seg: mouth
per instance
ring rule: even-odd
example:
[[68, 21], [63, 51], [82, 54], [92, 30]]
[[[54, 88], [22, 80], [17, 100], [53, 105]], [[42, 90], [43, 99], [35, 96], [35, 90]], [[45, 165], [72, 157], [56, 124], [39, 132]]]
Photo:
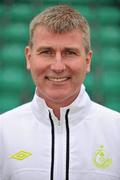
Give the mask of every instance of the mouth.
[[54, 82], [62, 82], [66, 81], [70, 79], [70, 77], [44, 77], [48, 80]]

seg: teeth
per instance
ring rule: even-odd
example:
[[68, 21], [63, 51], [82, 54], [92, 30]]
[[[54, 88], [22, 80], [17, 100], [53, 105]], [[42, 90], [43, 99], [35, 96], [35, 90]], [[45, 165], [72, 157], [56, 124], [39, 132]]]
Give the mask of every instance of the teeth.
[[60, 82], [64, 81], [68, 79], [68, 77], [63, 77], [65, 78], [59, 77], [55, 78], [57, 77], [49, 77], [47, 78], [51, 81], [58, 82]]

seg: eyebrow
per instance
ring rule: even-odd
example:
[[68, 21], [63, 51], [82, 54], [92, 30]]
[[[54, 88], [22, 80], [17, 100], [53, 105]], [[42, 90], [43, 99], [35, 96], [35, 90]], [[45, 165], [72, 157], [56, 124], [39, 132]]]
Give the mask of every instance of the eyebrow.
[[78, 55], [81, 55], [81, 49], [80, 49], [73, 47], [66, 47], [66, 49], [65, 47], [63, 51], [69, 51], [74, 52]]
[[[81, 54], [81, 49], [80, 49], [73, 47], [65, 47], [61, 50], [64, 51], [73, 51], [77, 53]], [[37, 51], [38, 52], [45, 50], [53, 50], [55, 49], [49, 46], [42, 46], [38, 48]]]
[[80, 49], [76, 48], [72, 47], [74, 48], [70, 47], [66, 47], [66, 48], [63, 49], [66, 50], [67, 50], [79, 52], [82, 51]]
[[43, 50], [52, 50], [54, 48], [47, 46], [42, 46], [38, 48], [37, 51], [38, 52], [42, 51]]

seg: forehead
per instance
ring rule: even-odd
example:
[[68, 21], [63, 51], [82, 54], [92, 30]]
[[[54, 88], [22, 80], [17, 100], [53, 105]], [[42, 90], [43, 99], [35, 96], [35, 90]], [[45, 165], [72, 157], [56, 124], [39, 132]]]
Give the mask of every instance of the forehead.
[[37, 26], [34, 31], [32, 41], [34, 46], [35, 45], [40, 45], [55, 46], [59, 45], [57, 46], [63, 45], [68, 47], [69, 46], [81, 46], [82, 44], [82, 33], [78, 30], [74, 30], [70, 32], [63, 33], [59, 34], [61, 33], [56, 33], [48, 31], [48, 29], [43, 26]]

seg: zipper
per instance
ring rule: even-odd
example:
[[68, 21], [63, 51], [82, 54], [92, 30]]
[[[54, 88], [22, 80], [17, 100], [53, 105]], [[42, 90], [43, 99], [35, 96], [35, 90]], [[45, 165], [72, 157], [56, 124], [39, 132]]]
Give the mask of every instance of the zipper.
[[52, 136], [51, 141], [51, 165], [50, 176], [50, 180], [53, 180], [54, 172], [54, 162], [55, 148], [55, 134], [54, 125], [51, 115], [50, 110], [49, 113], [49, 117], [51, 124], [51, 138]]
[[70, 153], [70, 136], [69, 125], [68, 118], [69, 108], [66, 112], [65, 118], [66, 126], [66, 180], [69, 180], [69, 167]]
[[[63, 176], [65, 177], [65, 180], [69, 180], [69, 168], [70, 150], [70, 137], [69, 122], [68, 115], [70, 110], [68, 108], [65, 114], [65, 130], [63, 131], [61, 131], [62, 126], [55, 127], [59, 130], [55, 133], [55, 129], [54, 122], [52, 118], [51, 112], [49, 110], [49, 117], [51, 124], [51, 163], [50, 176], [50, 180], [55, 180], [59, 179], [62, 180], [63, 178]], [[63, 166], [64, 162], [65, 160], [65, 167]], [[54, 176], [58, 178], [56, 179], [54, 179]], [[64, 176], [62, 172], [65, 171], [64, 174]], [[66, 152], [64, 155], [63, 152]], [[62, 157], [61, 159], [61, 155], [63, 155]], [[62, 168], [63, 170], [64, 171], [61, 171]], [[64, 149], [65, 146], [65, 151]]]

